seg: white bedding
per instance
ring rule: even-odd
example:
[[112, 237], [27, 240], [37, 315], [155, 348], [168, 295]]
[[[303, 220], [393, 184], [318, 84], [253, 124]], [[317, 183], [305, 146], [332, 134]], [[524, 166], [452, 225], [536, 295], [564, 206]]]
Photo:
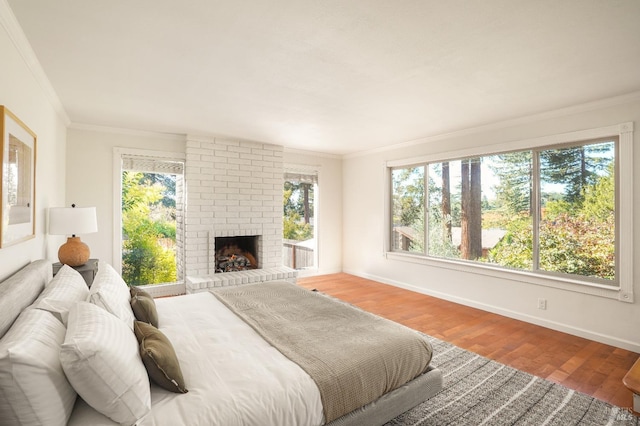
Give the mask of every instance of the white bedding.
[[[188, 418], [189, 425], [319, 425], [323, 423], [323, 411], [318, 388], [308, 374], [266, 342], [250, 327], [225, 307], [211, 293], [203, 292], [184, 296], [156, 299], [159, 321], [159, 328], [171, 341], [178, 356], [188, 391], [184, 394], [171, 393], [151, 383], [151, 412], [140, 421], [138, 425], [180, 425]], [[115, 425], [112, 421], [94, 410], [79, 398], [68, 425]]]

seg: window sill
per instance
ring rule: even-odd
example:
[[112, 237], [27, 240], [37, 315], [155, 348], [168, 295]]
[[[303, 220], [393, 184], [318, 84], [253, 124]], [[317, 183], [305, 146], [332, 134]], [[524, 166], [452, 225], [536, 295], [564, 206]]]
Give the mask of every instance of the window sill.
[[423, 255], [397, 252], [386, 252], [385, 257], [390, 260], [406, 262], [453, 270], [477, 274], [526, 283], [554, 288], [618, 300], [624, 302], [633, 303], [633, 292], [624, 292], [621, 286], [611, 286], [575, 279], [550, 276], [523, 271], [509, 270], [481, 263], [471, 263], [455, 260], [430, 258]]
[[138, 286], [136, 287], [145, 291], [155, 298], [182, 295], [186, 294], [186, 286], [184, 282], [178, 282], [174, 283], [150, 284]]

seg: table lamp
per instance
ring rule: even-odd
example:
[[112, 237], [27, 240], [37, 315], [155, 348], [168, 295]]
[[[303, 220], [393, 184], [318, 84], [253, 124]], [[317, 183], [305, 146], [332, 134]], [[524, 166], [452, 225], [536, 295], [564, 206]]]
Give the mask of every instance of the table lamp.
[[49, 234], [58, 235], [71, 235], [63, 245], [59, 247], [58, 256], [60, 263], [72, 266], [79, 266], [84, 264], [89, 260], [90, 254], [90, 248], [75, 235], [97, 232], [97, 220], [95, 207], [76, 208], [74, 203], [71, 208], [59, 207], [49, 208]]

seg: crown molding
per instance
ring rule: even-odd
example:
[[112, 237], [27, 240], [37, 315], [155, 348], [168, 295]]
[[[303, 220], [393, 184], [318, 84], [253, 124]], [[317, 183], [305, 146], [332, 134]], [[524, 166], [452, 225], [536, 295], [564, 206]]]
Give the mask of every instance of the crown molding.
[[323, 158], [336, 159], [341, 160], [344, 156], [340, 154], [333, 154], [329, 153], [298, 149], [296, 148], [291, 148], [284, 146], [284, 152], [288, 154], [293, 154], [311, 156]]
[[640, 100], [640, 91], [636, 91], [624, 95], [612, 97], [568, 107], [501, 121], [442, 134], [430, 136], [386, 146], [344, 155], [342, 159], [356, 158], [389, 151], [454, 138], [493, 130], [497, 130], [540, 121], [567, 116], [633, 102]]
[[67, 127], [71, 122], [58, 96], [45, 73], [38, 59], [8, 3], [7, 0], [0, 0], [0, 24], [4, 29], [29, 70], [58, 115]]

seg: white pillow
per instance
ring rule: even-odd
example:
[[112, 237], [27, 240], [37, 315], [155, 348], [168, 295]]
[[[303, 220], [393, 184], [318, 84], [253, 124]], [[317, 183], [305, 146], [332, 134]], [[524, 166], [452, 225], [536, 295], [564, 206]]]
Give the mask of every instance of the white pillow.
[[76, 398], [76, 393], [65, 376], [59, 357], [60, 347], [65, 337], [65, 326], [49, 312], [31, 308], [22, 313], [0, 342], [0, 423], [5, 424], [38, 425], [66, 425], [72, 411]]
[[33, 262], [18, 271], [8, 278], [0, 282], [0, 337], [2, 337], [8, 330], [23, 310], [33, 302], [43, 290], [45, 286], [52, 278], [52, 266], [50, 261], [40, 259]]
[[55, 316], [66, 326], [69, 309], [78, 301], [85, 301], [89, 294], [89, 290], [84, 280], [79, 272], [67, 265], [63, 265], [62, 267], [52, 280], [46, 286], [42, 293], [30, 307], [45, 310], [52, 313]]
[[137, 340], [134, 334], [118, 319], [101, 308], [86, 302], [78, 302], [70, 311], [66, 336], [60, 352], [60, 361], [69, 381], [81, 397], [96, 410], [120, 424], [133, 424], [150, 411], [150, 385], [146, 370], [140, 358]]
[[95, 277], [89, 293], [89, 301], [124, 321], [132, 331], [135, 318], [130, 303], [130, 294], [129, 287], [115, 270], [106, 262], [100, 261], [98, 271]]

